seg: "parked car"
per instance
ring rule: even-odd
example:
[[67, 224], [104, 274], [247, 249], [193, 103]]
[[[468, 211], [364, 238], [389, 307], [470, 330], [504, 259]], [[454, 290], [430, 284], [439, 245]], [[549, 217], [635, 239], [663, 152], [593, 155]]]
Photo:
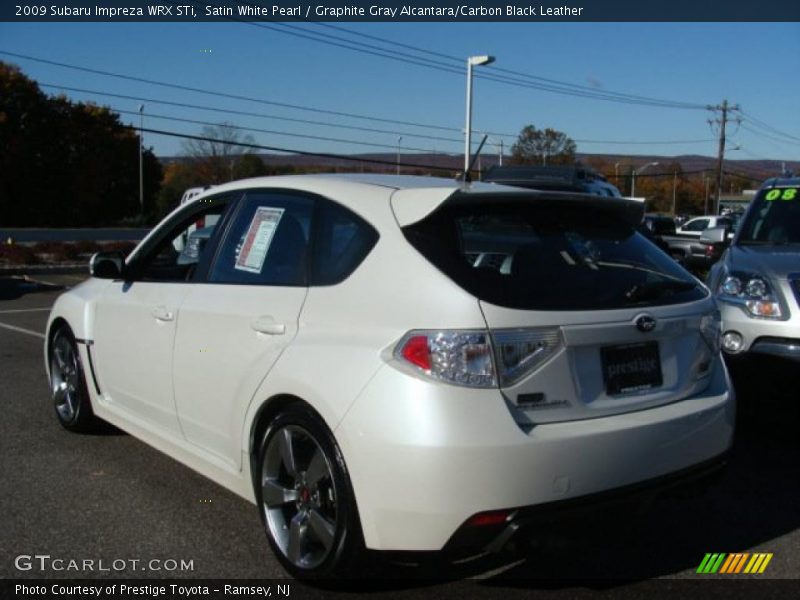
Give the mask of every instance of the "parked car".
[[705, 216], [695, 217], [687, 221], [677, 229], [677, 234], [685, 236], [689, 236], [699, 238], [702, 232], [708, 228], [725, 226], [732, 229], [733, 225], [733, 218], [726, 216], [707, 215]]
[[704, 238], [702, 233], [699, 238], [690, 237], [677, 234], [674, 218], [666, 215], [645, 215], [640, 231], [663, 250], [683, 266], [693, 272], [705, 272], [718, 260], [727, 244]]
[[[766, 355], [778, 358], [800, 360], [800, 178], [775, 178], [764, 183], [751, 204], [731, 245], [709, 275], [709, 285], [718, 300], [723, 320], [723, 350], [730, 355], [743, 358], [754, 355]], [[724, 232], [716, 231], [717, 237], [722, 237]]]
[[513, 166], [495, 166], [488, 170], [483, 177], [483, 181], [541, 190], [564, 191], [579, 192], [611, 197], [621, 197], [619, 190], [613, 185], [609, 183], [603, 175], [591, 169], [579, 166]]
[[[269, 545], [285, 568], [297, 577], [324, 577], [354, 569], [362, 550], [472, 552], [499, 548], [540, 509], [595, 501], [599, 494], [653, 488], [717, 469], [732, 442], [735, 403], [719, 351], [719, 317], [709, 290], [636, 232], [642, 204], [628, 199], [534, 191], [490, 184], [462, 184], [447, 179], [362, 175], [267, 176], [215, 187], [171, 213], [127, 256], [98, 252], [90, 263], [92, 278], [59, 296], [49, 318], [44, 352], [57, 419], [68, 430], [86, 430], [103, 418], [258, 505]], [[203, 239], [191, 261], [171, 243], [200, 218], [214, 215], [217, 221], [188, 239]]]

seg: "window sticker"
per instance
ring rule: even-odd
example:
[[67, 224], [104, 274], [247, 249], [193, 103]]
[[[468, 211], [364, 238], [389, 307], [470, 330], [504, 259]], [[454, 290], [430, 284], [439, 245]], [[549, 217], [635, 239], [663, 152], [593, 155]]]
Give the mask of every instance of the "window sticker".
[[240, 270], [252, 273], [261, 273], [263, 264], [285, 209], [261, 206], [257, 208], [246, 233], [244, 241], [236, 259], [234, 268]]
[[765, 196], [766, 201], [773, 201], [778, 199], [786, 201], [794, 200], [797, 197], [799, 188], [781, 188], [777, 189], [771, 189]]

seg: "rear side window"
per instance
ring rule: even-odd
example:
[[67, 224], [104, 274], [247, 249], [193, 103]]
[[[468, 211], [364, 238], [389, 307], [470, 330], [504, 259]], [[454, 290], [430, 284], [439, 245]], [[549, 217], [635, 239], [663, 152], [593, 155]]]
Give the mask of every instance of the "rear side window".
[[404, 228], [407, 239], [431, 262], [460, 286], [482, 300], [505, 307], [533, 310], [573, 310], [610, 309], [687, 302], [703, 298], [706, 294], [693, 278], [664, 253], [619, 219], [605, 211], [550, 203], [517, 202], [506, 204], [493, 203], [445, 206], [420, 222]]
[[332, 285], [343, 281], [354, 271], [367, 255], [378, 240], [378, 234], [375, 229], [358, 216], [342, 206], [329, 201], [320, 199], [318, 203], [317, 222], [314, 244], [314, 251], [311, 285]]
[[209, 281], [216, 283], [297, 286], [307, 285], [307, 269], [309, 254], [309, 242], [314, 200], [305, 196], [269, 191], [252, 191], [243, 198], [224, 239], [209, 275]]

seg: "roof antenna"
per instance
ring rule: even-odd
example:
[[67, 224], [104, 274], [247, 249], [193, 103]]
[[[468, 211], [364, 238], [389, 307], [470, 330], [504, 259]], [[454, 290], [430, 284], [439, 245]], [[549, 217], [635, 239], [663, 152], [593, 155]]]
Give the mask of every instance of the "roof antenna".
[[461, 181], [465, 183], [471, 183], [472, 181], [470, 174], [477, 159], [485, 143], [488, 138], [488, 134], [484, 134], [482, 139], [479, 145], [470, 162], [467, 170], [460, 173], [456, 178], [456, 179]]

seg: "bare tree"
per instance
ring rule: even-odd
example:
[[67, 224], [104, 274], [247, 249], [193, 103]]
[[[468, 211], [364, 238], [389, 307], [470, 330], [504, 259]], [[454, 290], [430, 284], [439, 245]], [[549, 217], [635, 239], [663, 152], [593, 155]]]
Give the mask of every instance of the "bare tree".
[[198, 140], [190, 139], [183, 142], [184, 151], [192, 160], [193, 166], [200, 179], [207, 184], [218, 184], [233, 179], [236, 165], [242, 155], [248, 154], [253, 150], [246, 145], [255, 143], [253, 136], [249, 134], [243, 134], [241, 130], [229, 123], [222, 123], [212, 126], [205, 126], [202, 130], [200, 136], [205, 140]]

